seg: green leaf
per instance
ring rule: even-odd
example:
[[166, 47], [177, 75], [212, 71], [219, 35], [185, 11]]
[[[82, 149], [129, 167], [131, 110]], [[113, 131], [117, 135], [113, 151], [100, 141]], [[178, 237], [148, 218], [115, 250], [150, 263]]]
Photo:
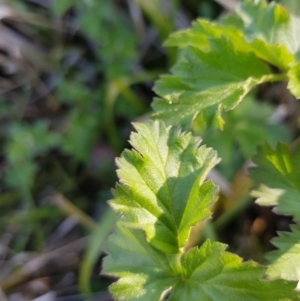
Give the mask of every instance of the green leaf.
[[251, 47], [257, 56], [283, 70], [289, 70], [289, 68], [295, 61], [294, 55], [299, 51], [300, 43], [300, 38], [298, 33], [300, 24], [300, 19], [288, 13], [285, 8], [273, 2], [268, 4], [264, 1], [255, 2], [248, 0], [243, 2], [237, 12], [238, 14], [244, 22], [243, 34], [245, 39], [251, 44]]
[[[225, 31], [227, 34], [226, 28], [216, 23], [213, 23], [206, 20], [200, 19], [193, 22], [191, 28], [179, 31], [172, 34], [170, 36], [167, 40], [164, 45], [167, 47], [171, 47], [186, 48], [190, 46], [203, 50], [209, 50], [209, 41], [208, 37], [213, 38], [220, 38], [222, 35], [222, 31]], [[237, 30], [233, 28], [235, 31]]]
[[60, 81], [57, 87], [57, 91], [59, 98], [62, 103], [71, 104], [71, 105], [75, 103], [79, 104], [83, 104], [87, 102], [86, 101], [90, 96], [90, 92], [88, 88], [86, 86], [78, 84], [78, 82], [75, 82], [63, 80], [61, 81]]
[[300, 3], [299, 1], [289, 0], [281, 0], [280, 2], [291, 12], [296, 15], [299, 15], [300, 13]]
[[79, 2], [79, 0], [62, 0], [64, 1], [58, 0], [54, 0], [52, 3], [52, 8], [54, 12], [55, 13], [59, 15], [66, 13], [66, 11]]
[[[153, 117], [164, 119], [168, 124], [176, 124], [180, 119], [182, 127], [189, 128], [194, 120], [200, 113], [202, 119], [208, 123], [219, 124], [222, 129], [222, 111], [233, 109], [254, 86], [264, 82], [283, 81], [290, 80], [289, 89], [296, 97], [300, 97], [299, 72], [296, 55], [299, 51], [300, 39], [298, 33], [300, 26], [300, 20], [293, 16], [289, 15], [283, 7], [274, 3], [269, 5], [265, 1], [255, 2], [249, 0], [242, 3], [236, 14], [232, 14], [216, 23], [200, 20], [194, 22], [192, 28], [174, 34], [166, 41], [166, 46], [175, 46], [183, 49], [183, 53], [172, 71], [172, 75], [162, 77], [155, 87], [155, 91], [161, 98], [154, 101], [153, 107], [156, 112]], [[270, 74], [264, 61], [288, 73], [280, 74]]]
[[[256, 39], [249, 43], [251, 50], [252, 50], [258, 58], [259, 58], [284, 71], [288, 70], [290, 65], [295, 62], [295, 57], [291, 54], [288, 51], [284, 45], [279, 44], [275, 44], [273, 45], [259, 39]], [[288, 79], [283, 76], [282, 80], [286, 80]]]
[[115, 198], [111, 203], [112, 207], [118, 212], [122, 214], [122, 221], [128, 226], [144, 230], [148, 239], [153, 246], [167, 253], [178, 253], [185, 246], [189, 233], [190, 227], [203, 220], [209, 218], [211, 214], [208, 208], [215, 200], [217, 189], [211, 182], [204, 182], [207, 174], [218, 162], [215, 151], [204, 146], [199, 147], [200, 140], [195, 138], [189, 133], [182, 133], [175, 127], [166, 127], [163, 122], [156, 121], [143, 124], [135, 124], [138, 133], [132, 133], [130, 141], [135, 150], [125, 150], [122, 155], [117, 161], [119, 168], [117, 172], [121, 182], [117, 185], [114, 194]]
[[[231, 14], [221, 19], [219, 24], [200, 19], [192, 23], [192, 28], [172, 34], [165, 44], [167, 46], [175, 46], [180, 48], [184, 48], [191, 46], [198, 48], [204, 51], [208, 51], [210, 49], [209, 44], [209, 39], [214, 38], [220, 38], [223, 36], [227, 37], [232, 43], [236, 51], [246, 53], [254, 53], [256, 57], [277, 67], [283, 70], [288, 70], [290, 64], [295, 61], [294, 55], [288, 51], [287, 47], [283, 44], [271, 44], [265, 40], [261, 39], [259, 35], [248, 37], [244, 22], [237, 14]], [[256, 22], [255, 18], [251, 21]]]
[[138, 56], [136, 50], [138, 41], [131, 22], [123, 12], [123, 10], [117, 8], [112, 1], [100, 0], [91, 0], [87, 1], [79, 1], [78, 10], [80, 14], [78, 19], [81, 30], [91, 39], [96, 42], [98, 51], [97, 54], [101, 59], [106, 75], [110, 78], [117, 78], [123, 75], [128, 75], [128, 73], [132, 73], [132, 61]]
[[[275, 206], [276, 212], [280, 214], [289, 215], [293, 216], [296, 221], [300, 221], [300, 187], [299, 183], [300, 173], [300, 145], [291, 153], [286, 145], [279, 144], [274, 151], [269, 145], [265, 144], [260, 150], [259, 154], [254, 157], [254, 161], [258, 166], [252, 169], [250, 173], [251, 177], [261, 184], [252, 193], [253, 196], [258, 198], [257, 202], [261, 205], [266, 206]], [[292, 233], [279, 232], [279, 236], [271, 241], [279, 249], [268, 254], [267, 257], [272, 263], [268, 266], [266, 276], [271, 279], [282, 278], [288, 280], [300, 280], [300, 271], [298, 263], [300, 259], [300, 225], [291, 226]]]
[[224, 252], [226, 245], [219, 243], [212, 243], [208, 240], [199, 248], [193, 248], [186, 254], [182, 256], [181, 261], [183, 272], [182, 278], [174, 285], [174, 289], [169, 300], [174, 301], [188, 300], [193, 301], [215, 301], [262, 300], [266, 301], [283, 300], [296, 300], [296, 292], [292, 290], [295, 288], [296, 283], [289, 283], [282, 281], [267, 282], [262, 280], [264, 269], [253, 262], [247, 262], [243, 263], [241, 258], [231, 253]]
[[186, 254], [180, 255], [167, 255], [149, 245], [141, 231], [119, 227], [117, 234], [110, 237], [106, 250], [109, 254], [104, 260], [104, 273], [121, 278], [109, 288], [117, 300], [138, 301], [158, 301], [170, 291], [169, 301], [181, 301], [185, 300], [194, 301], [241, 301], [257, 301], [296, 300], [295, 283], [290, 283], [280, 280], [270, 282], [261, 280], [265, 269], [252, 262], [242, 263], [242, 259], [235, 255], [224, 251], [226, 246], [220, 243], [212, 243], [208, 240], [199, 248], [193, 248]]
[[175, 274], [170, 266], [167, 255], [152, 247], [146, 240], [144, 234], [140, 231], [135, 229], [131, 229], [119, 226], [115, 234], [109, 237], [107, 248], [106, 246], [105, 251], [110, 255], [105, 258], [103, 264], [103, 273], [122, 278], [110, 286], [110, 290], [117, 300], [128, 300], [132, 301], [136, 300], [149, 301], [160, 300], [160, 295], [174, 283]]
[[217, 151], [221, 159], [221, 161], [218, 167], [224, 176], [228, 177], [232, 176], [241, 166], [241, 165], [255, 153], [258, 144], [268, 141], [274, 147], [279, 141], [284, 142], [289, 142], [291, 137], [290, 131], [282, 125], [278, 124], [268, 124], [268, 118], [270, 118], [274, 110], [271, 106], [265, 103], [256, 101], [252, 98], [247, 96], [235, 109], [227, 113], [224, 117], [226, 125], [223, 130], [213, 129], [206, 130], [202, 135], [204, 143]]
[[273, 2], [269, 4], [265, 1], [258, 1], [254, 2], [251, 0], [243, 1], [238, 11], [238, 13], [244, 21], [245, 27], [244, 32], [249, 40], [257, 38], [274, 45], [279, 44], [284, 45], [290, 53], [295, 53], [299, 50], [300, 42], [299, 30], [300, 26], [300, 19], [291, 15], [289, 15], [285, 8]]
[[43, 155], [52, 148], [58, 146], [61, 140], [59, 135], [48, 130], [48, 123], [42, 120], [30, 125], [14, 123], [10, 125], [8, 133], [8, 138], [5, 146], [5, 150], [8, 166], [5, 173], [5, 181], [9, 186], [25, 190], [31, 187], [33, 183], [35, 174], [38, 169], [37, 165], [34, 161], [35, 156], [39, 155]]
[[300, 175], [300, 146], [297, 147], [293, 155], [285, 144], [278, 144], [277, 148], [273, 150], [270, 145], [266, 144], [260, 147], [259, 152], [253, 159], [253, 162], [258, 166], [250, 170], [250, 176], [260, 185], [251, 192], [252, 196], [258, 198], [256, 202], [263, 206], [276, 206], [275, 210], [278, 214], [289, 215], [293, 216], [296, 221], [300, 221], [300, 187], [299, 183]]
[[266, 258], [273, 263], [268, 266], [266, 274], [269, 279], [275, 279], [279, 278], [292, 281], [300, 281], [300, 264], [296, 264], [300, 262], [300, 225], [291, 225], [292, 232], [279, 232], [279, 237], [273, 238], [272, 242], [278, 249], [267, 254]]
[[91, 285], [91, 276], [94, 266], [95, 268], [96, 263], [99, 258], [103, 248], [104, 243], [107, 238], [111, 232], [113, 227], [115, 226], [116, 220], [115, 213], [110, 209], [104, 212], [102, 218], [95, 229], [91, 234], [90, 238], [82, 258], [79, 270], [79, 286], [82, 293], [88, 294], [92, 292]]
[[99, 111], [97, 107], [93, 108], [91, 107], [89, 108], [82, 109], [74, 108], [70, 113], [69, 118], [69, 122], [67, 130], [64, 134], [62, 147], [65, 152], [74, 156], [78, 160], [83, 161], [87, 161], [91, 152], [91, 150], [95, 142], [97, 135], [97, 127], [99, 123]]
[[163, 119], [170, 124], [178, 124], [179, 121], [183, 127], [189, 127], [200, 111], [212, 107], [211, 111], [218, 112], [213, 114], [213, 119], [220, 118], [220, 104], [225, 111], [233, 109], [254, 86], [267, 80], [270, 73], [269, 69], [266, 64], [256, 57], [251, 53], [237, 52], [229, 39], [223, 37], [219, 39], [210, 39], [209, 44], [209, 53], [194, 47], [188, 47], [184, 52], [172, 71], [172, 75], [164, 76], [157, 82], [154, 90], [162, 98], [154, 100], [153, 107], [157, 112], [154, 117]]
[[289, 79], [288, 88], [293, 95], [297, 98], [300, 98], [300, 63], [297, 63], [292, 66], [288, 72]]

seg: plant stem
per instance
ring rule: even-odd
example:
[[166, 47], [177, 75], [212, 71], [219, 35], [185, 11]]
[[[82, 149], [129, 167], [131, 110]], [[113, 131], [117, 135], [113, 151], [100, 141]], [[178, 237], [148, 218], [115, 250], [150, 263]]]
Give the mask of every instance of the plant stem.
[[97, 226], [89, 238], [89, 241], [81, 262], [79, 270], [79, 287], [82, 292], [86, 294], [91, 293], [92, 291], [90, 280], [93, 268], [95, 265], [103, 249], [103, 246], [105, 241], [112, 229], [115, 225], [116, 220], [116, 216], [114, 212], [109, 209], [104, 212], [102, 217]]
[[264, 76], [263, 82], [273, 82], [288, 81], [289, 79], [287, 75], [285, 74], [272, 74]]
[[115, 79], [113, 80], [112, 81], [112, 85], [118, 90], [119, 94], [123, 95], [128, 102], [129, 102], [133, 109], [134, 110], [139, 114], [145, 113], [147, 110], [147, 108], [136, 95], [132, 91], [126, 84], [124, 80], [120, 79]]
[[[31, 232], [33, 233], [35, 237], [36, 249], [42, 250], [44, 243], [45, 240], [43, 232], [41, 227], [39, 226], [37, 227], [33, 227], [28, 229], [28, 235], [23, 241], [23, 245], [25, 246], [30, 236]], [[32, 194], [29, 187], [23, 187], [21, 190], [21, 194], [23, 197], [25, 201], [25, 207], [26, 205], [25, 212], [28, 213], [32, 209], [36, 207]]]
[[107, 84], [107, 89], [105, 93], [105, 104], [104, 111], [105, 109], [104, 116], [105, 120], [104, 125], [105, 123], [105, 129], [107, 132], [108, 139], [111, 147], [118, 153], [122, 150], [120, 141], [119, 140], [118, 134], [116, 126], [114, 119], [114, 107], [115, 103], [118, 93], [118, 91], [111, 81]]

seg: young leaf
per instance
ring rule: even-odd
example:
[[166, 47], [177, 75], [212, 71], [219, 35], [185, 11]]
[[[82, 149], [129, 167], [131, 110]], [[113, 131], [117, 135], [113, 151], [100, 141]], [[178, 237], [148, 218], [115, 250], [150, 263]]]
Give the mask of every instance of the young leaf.
[[[175, 46], [183, 49], [192, 46], [207, 52], [210, 49], [209, 44], [209, 39], [214, 38], [220, 39], [223, 35], [228, 38], [232, 43], [236, 51], [246, 53], [254, 53], [256, 57], [277, 67], [283, 70], [288, 70], [290, 64], [294, 62], [295, 58], [293, 54], [289, 52], [285, 45], [281, 44], [271, 44], [266, 41], [254, 36], [248, 37], [244, 22], [238, 14], [231, 14], [222, 18], [219, 23], [215, 23], [200, 19], [194, 22], [193, 23], [192, 28], [172, 34], [165, 44], [167, 46]], [[251, 21], [255, 22], [255, 18]]]
[[[171, 76], [162, 77], [155, 87], [155, 92], [162, 98], [154, 100], [153, 109], [158, 112], [153, 117], [162, 118], [172, 125], [180, 119], [182, 126], [188, 128], [200, 111], [207, 123], [220, 124], [222, 110], [227, 111], [234, 108], [255, 85], [268, 81], [290, 81], [288, 87], [293, 95], [300, 98], [299, 79], [299, 68], [296, 55], [299, 50], [300, 40], [298, 33], [300, 22], [298, 18], [289, 15], [287, 11], [281, 6], [273, 3], [269, 5], [264, 1], [256, 2], [248, 0], [241, 4], [235, 15], [224, 18], [218, 23], [213, 23], [203, 20], [196, 21], [190, 29], [173, 34], [166, 43], [167, 46], [174, 46], [184, 49], [181, 59], [175, 66]], [[266, 62], [282, 70], [283, 74], [270, 74], [263, 62]], [[236, 65], [248, 71], [242, 74], [235, 70]], [[262, 74], [258, 75], [252, 67], [257, 65]], [[230, 41], [230, 47], [226, 46], [224, 40]], [[210, 65], [212, 59], [216, 65]], [[223, 78], [224, 70], [226, 70], [226, 74]]]
[[219, 23], [214, 23], [203, 20], [199, 20], [193, 23], [192, 29], [181, 31], [174, 34], [167, 40], [166, 46], [175, 46], [181, 48], [185, 48], [188, 46], [193, 46], [205, 50], [209, 50], [208, 38], [218, 38], [224, 36], [231, 40], [236, 51], [248, 53], [252, 52], [259, 58], [277, 67], [282, 70], [288, 70], [290, 65], [295, 62], [295, 54], [299, 51], [300, 39], [298, 32], [300, 24], [300, 19], [288, 13], [283, 7], [275, 3], [268, 4], [264, 1], [260, 1], [256, 3], [250, 0], [242, 2], [235, 13], [227, 15], [220, 19]]
[[[241, 40], [243, 40], [253, 47], [254, 52], [257, 45], [252, 41], [258, 40], [263, 41], [266, 45], [260, 44], [263, 47], [274, 45], [284, 45], [287, 51], [283, 54], [294, 54], [299, 50], [300, 44], [299, 30], [300, 22], [299, 18], [289, 14], [284, 7], [274, 2], [267, 4], [266, 0], [259, 1], [245, 0], [241, 2], [234, 14], [230, 14], [220, 19], [220, 24], [213, 23], [203, 20], [199, 20], [193, 23], [192, 29], [185, 30], [171, 35], [167, 41], [166, 46], [186, 47], [191, 44], [197, 47], [207, 46], [207, 37], [220, 37], [224, 35], [232, 40], [237, 47], [239, 51], [242, 51], [243, 44]], [[270, 52], [266, 57], [270, 56], [273, 57], [271, 51], [276, 48], [269, 48]], [[245, 50], [249, 52], [249, 46]]]
[[272, 242], [278, 249], [267, 254], [266, 258], [272, 263], [268, 266], [266, 274], [269, 279], [276, 279], [280, 278], [292, 281], [300, 281], [300, 265], [298, 264], [300, 261], [300, 225], [291, 225], [292, 232], [278, 232], [279, 236], [273, 239]]
[[285, 8], [273, 2], [270, 5], [263, 1], [255, 3], [249, 0], [242, 3], [238, 11], [239, 16], [244, 20], [244, 27], [243, 31], [245, 39], [250, 43], [256, 55], [283, 70], [288, 71], [288, 76], [290, 81], [288, 87], [292, 94], [299, 98], [300, 96], [299, 85], [297, 77], [299, 73], [299, 64], [294, 64], [297, 60], [297, 52], [299, 52], [300, 44], [300, 38], [298, 33], [300, 24], [300, 19], [288, 13]]
[[[191, 46], [199, 49], [204, 51], [208, 51], [210, 49], [209, 44], [209, 38], [220, 38], [225, 33], [226, 38], [227, 36], [235, 45], [236, 41], [235, 38], [240, 38], [242, 32], [232, 26], [230, 29], [234, 31], [232, 34], [228, 27], [222, 25], [217, 23], [213, 23], [204, 19], [198, 19], [192, 23], [192, 27], [187, 29], [176, 32], [170, 35], [164, 45], [167, 47], [178, 47], [179, 49], [183, 49]], [[233, 42], [231, 38], [233, 38]]]
[[260, 183], [258, 187], [252, 191], [252, 196], [257, 197], [257, 203], [263, 206], [276, 206], [275, 211], [280, 214], [293, 216], [296, 221], [300, 221], [300, 186], [299, 182], [300, 176], [300, 148], [299, 145], [292, 155], [287, 146], [283, 144], [278, 144], [277, 148], [273, 150], [270, 145], [266, 144], [259, 149], [259, 153], [253, 158], [253, 162], [258, 165], [258, 166], [250, 170], [250, 175], [256, 182]]
[[164, 76], [159, 80], [154, 89], [161, 98], [154, 101], [153, 106], [156, 111], [155, 117], [161, 118], [170, 124], [177, 124], [179, 120], [182, 126], [189, 127], [199, 112], [210, 107], [215, 107], [214, 111], [218, 111], [217, 107], [221, 104], [223, 109], [227, 111], [234, 108], [254, 86], [267, 80], [270, 71], [267, 65], [251, 53], [236, 52], [233, 44], [229, 39], [222, 37], [219, 39], [211, 39], [209, 42], [209, 53], [194, 47], [188, 47], [184, 52], [172, 71], [172, 75]]
[[300, 26], [300, 19], [288, 14], [285, 8], [273, 2], [269, 4], [265, 1], [258, 1], [254, 2], [251, 0], [243, 1], [238, 11], [239, 16], [243, 19], [245, 26], [244, 33], [246, 34], [247, 38], [251, 40], [257, 38], [274, 45], [279, 44], [284, 45], [290, 53], [294, 54], [299, 50], [300, 44], [299, 28]]
[[187, 254], [179, 255], [167, 255], [149, 245], [141, 231], [119, 227], [117, 234], [110, 237], [107, 249], [108, 255], [104, 260], [104, 273], [121, 278], [109, 288], [117, 300], [138, 301], [159, 301], [168, 292], [172, 292], [168, 301], [181, 301], [185, 300], [194, 301], [241, 301], [263, 301], [296, 300], [295, 283], [290, 283], [280, 280], [269, 282], [262, 280], [264, 269], [253, 262], [242, 263], [242, 259], [235, 255], [224, 251], [226, 246], [220, 243], [212, 243], [208, 240], [199, 248], [193, 248]]
[[121, 184], [117, 184], [114, 194], [115, 198], [111, 203], [112, 207], [118, 212], [122, 214], [122, 221], [128, 226], [144, 230], [150, 243], [158, 249], [167, 253], [179, 253], [181, 248], [185, 245], [191, 226], [210, 217], [211, 213], [208, 208], [215, 200], [217, 189], [211, 182], [204, 182], [207, 174], [218, 161], [215, 151], [204, 146], [199, 147], [200, 140], [195, 138], [189, 133], [181, 133], [177, 128], [165, 126], [163, 122], [156, 121], [143, 124], [135, 124], [138, 133], [132, 133], [130, 141], [135, 150], [125, 150], [122, 155], [117, 161], [119, 167], [118, 174]]
[[[262, 49], [266, 56], [272, 58], [272, 60], [266, 60], [283, 70], [288, 70], [289, 83], [288, 88], [295, 97], [300, 98], [299, 77], [299, 63], [295, 63], [297, 60], [297, 54], [300, 48], [300, 38], [299, 34], [300, 20], [299, 18], [289, 14], [285, 8], [275, 3], [267, 4], [266, 1], [261, 1], [254, 3], [249, 0], [243, 2], [238, 11], [238, 13], [244, 21], [244, 34], [247, 40], [253, 44], [255, 50]], [[275, 54], [278, 57], [279, 61], [273, 60]], [[292, 53], [295, 58], [290, 58]], [[281, 66], [277, 63], [282, 61]], [[286, 54], [285, 48], [288, 52]], [[274, 49], [275, 46], [277, 50]]]

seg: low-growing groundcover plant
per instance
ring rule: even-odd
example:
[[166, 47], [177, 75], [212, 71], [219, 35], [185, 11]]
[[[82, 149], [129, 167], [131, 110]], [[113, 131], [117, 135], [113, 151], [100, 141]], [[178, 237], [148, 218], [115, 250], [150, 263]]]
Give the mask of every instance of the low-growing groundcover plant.
[[226, 127], [222, 115], [235, 108], [254, 87], [262, 83], [286, 81], [288, 89], [296, 98], [300, 98], [300, 20], [275, 3], [268, 4], [264, 1], [246, 0], [240, 5], [235, 13], [225, 16], [216, 23], [200, 20], [196, 21], [190, 29], [173, 34], [166, 42], [166, 46], [175, 46], [181, 49], [178, 59], [170, 74], [161, 77], [154, 88], [159, 97], [153, 103], [155, 120], [134, 124], [136, 131], [131, 134], [130, 142], [133, 150], [125, 150], [117, 161], [119, 181], [114, 191], [114, 199], [109, 203], [121, 216], [115, 233], [109, 239], [106, 249], [108, 256], [104, 259], [103, 273], [120, 278], [109, 287], [116, 300], [145, 301], [165, 300], [180, 301], [213, 301], [300, 300], [299, 290], [296, 289], [300, 274], [300, 146], [279, 144], [275, 149], [266, 143], [261, 146], [253, 159], [255, 166], [250, 169], [250, 175], [257, 184], [251, 193], [261, 206], [274, 206], [276, 213], [292, 216], [294, 223], [291, 227], [291, 232], [281, 232], [272, 242], [278, 249], [267, 254], [268, 266], [261, 266], [253, 261], [245, 262], [237, 255], [227, 252], [224, 244], [207, 240], [199, 247], [186, 248], [191, 227], [210, 218], [211, 214], [210, 207], [217, 200], [218, 188], [210, 181], [206, 181], [207, 174], [219, 161], [217, 151], [200, 143], [202, 139], [195, 134], [195, 128], [204, 130], [212, 126], [221, 128]]

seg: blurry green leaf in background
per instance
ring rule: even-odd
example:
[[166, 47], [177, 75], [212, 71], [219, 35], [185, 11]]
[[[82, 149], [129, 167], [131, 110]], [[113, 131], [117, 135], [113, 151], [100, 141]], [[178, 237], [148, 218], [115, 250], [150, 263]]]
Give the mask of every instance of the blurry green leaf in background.
[[61, 141], [59, 135], [49, 132], [47, 122], [39, 121], [32, 125], [22, 125], [17, 123], [10, 125], [8, 136], [9, 137], [5, 149], [7, 164], [5, 175], [5, 179], [7, 184], [12, 187], [22, 189], [30, 188], [33, 183], [35, 173], [38, 167], [34, 161], [35, 157], [41, 154], [43, 154], [50, 149], [58, 146]]
[[266, 141], [268, 141], [273, 147], [279, 142], [289, 142], [292, 135], [288, 128], [280, 124], [273, 124], [268, 121], [274, 112], [274, 109], [268, 104], [254, 100], [250, 95], [243, 102], [238, 105], [235, 109], [224, 114], [224, 118], [226, 125], [223, 130], [215, 129], [210, 129], [204, 132], [203, 138], [205, 143], [217, 150], [219, 155], [222, 159], [218, 166], [224, 176], [228, 178], [232, 177], [245, 161], [250, 159], [255, 152], [258, 145]]

